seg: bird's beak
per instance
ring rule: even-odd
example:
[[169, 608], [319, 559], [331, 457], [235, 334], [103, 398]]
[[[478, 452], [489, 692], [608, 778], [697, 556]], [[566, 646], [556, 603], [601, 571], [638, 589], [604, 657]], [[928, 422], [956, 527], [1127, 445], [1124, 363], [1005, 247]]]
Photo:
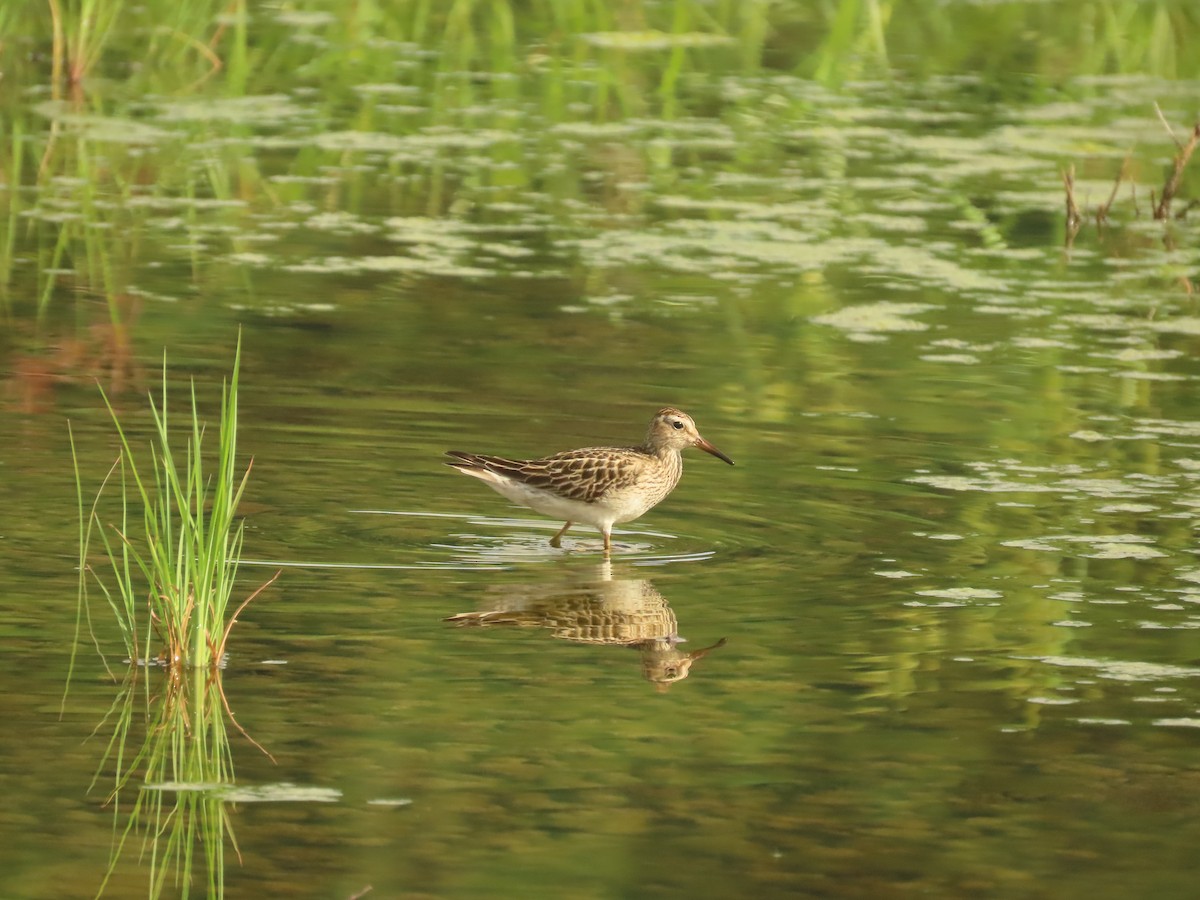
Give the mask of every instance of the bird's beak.
[[734, 461], [713, 445], [702, 437], [698, 436], [695, 445], [700, 449], [720, 459], [730, 465], [734, 465]]

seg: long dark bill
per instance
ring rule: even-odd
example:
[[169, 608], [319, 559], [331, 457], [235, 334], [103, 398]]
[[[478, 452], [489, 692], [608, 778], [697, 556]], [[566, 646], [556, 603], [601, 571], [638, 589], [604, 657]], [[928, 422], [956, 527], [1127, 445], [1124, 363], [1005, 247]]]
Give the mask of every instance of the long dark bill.
[[695, 445], [706, 452], [720, 459], [730, 465], [734, 465], [734, 461], [702, 437], [699, 437]]

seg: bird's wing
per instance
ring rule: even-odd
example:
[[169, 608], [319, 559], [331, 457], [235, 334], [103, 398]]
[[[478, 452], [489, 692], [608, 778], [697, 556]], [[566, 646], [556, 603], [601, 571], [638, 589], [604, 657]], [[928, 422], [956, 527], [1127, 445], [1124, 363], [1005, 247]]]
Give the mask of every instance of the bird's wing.
[[510, 477], [530, 486], [553, 492], [567, 499], [590, 503], [600, 500], [611, 491], [629, 486], [635, 482], [638, 469], [635, 459], [627, 449], [588, 448], [563, 452], [539, 459], [525, 460], [512, 460], [496, 456], [454, 452], [450, 454], [462, 462], [449, 464], [481, 468]]

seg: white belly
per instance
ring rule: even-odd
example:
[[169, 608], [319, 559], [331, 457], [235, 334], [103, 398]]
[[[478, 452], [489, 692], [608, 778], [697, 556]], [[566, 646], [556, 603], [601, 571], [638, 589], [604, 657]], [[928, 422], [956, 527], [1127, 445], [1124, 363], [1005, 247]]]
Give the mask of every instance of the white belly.
[[486, 477], [492, 473], [470, 471], [511, 502], [561, 521], [571, 521], [592, 525], [603, 530], [610, 529], [613, 525], [637, 519], [663, 499], [667, 492], [662, 493], [628, 490], [618, 492], [602, 500], [590, 503], [566, 499], [556, 494], [518, 482], [496, 477]]

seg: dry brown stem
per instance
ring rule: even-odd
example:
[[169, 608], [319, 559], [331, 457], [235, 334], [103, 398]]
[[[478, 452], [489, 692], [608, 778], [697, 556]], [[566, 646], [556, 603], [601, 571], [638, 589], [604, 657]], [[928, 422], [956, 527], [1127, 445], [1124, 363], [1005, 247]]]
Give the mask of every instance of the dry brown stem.
[[1067, 235], [1067, 243], [1070, 244], [1082, 224], [1083, 218], [1075, 198], [1074, 181], [1074, 164], [1064, 169], [1062, 175], [1065, 191]]
[[1160, 120], [1177, 147], [1177, 152], [1174, 158], [1172, 171], [1165, 182], [1160, 196], [1154, 206], [1154, 219], [1163, 220], [1170, 217], [1170, 205], [1176, 195], [1184, 171], [1197, 146], [1200, 145], [1200, 120], [1194, 124], [1190, 137], [1186, 143], [1181, 143], [1174, 133], [1162, 112], [1161, 108], [1155, 103], [1155, 108]]
[[1096, 219], [1097, 225], [1102, 225], [1106, 222], [1110, 210], [1117, 196], [1120, 187], [1126, 178], [1131, 161], [1128, 155], [1123, 162], [1121, 167], [1115, 180], [1109, 198], [1096, 211]]

